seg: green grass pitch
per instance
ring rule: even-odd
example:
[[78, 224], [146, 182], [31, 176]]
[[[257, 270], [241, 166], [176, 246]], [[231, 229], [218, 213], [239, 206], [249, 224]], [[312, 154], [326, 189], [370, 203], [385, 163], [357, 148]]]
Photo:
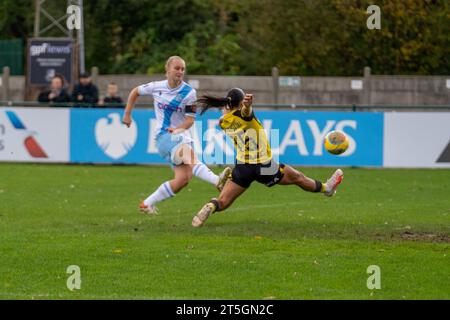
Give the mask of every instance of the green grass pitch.
[[[308, 193], [295, 186], [276, 186], [270, 189], [255, 183], [225, 212], [213, 215], [201, 229], [191, 228], [191, 218], [206, 201], [218, 194], [212, 186], [195, 178], [185, 189], [174, 198], [160, 204], [159, 216], [145, 216], [137, 211], [138, 203], [173, 174], [168, 167], [11, 164], [0, 164], [0, 299], [450, 299], [450, 170], [376, 170], [344, 168], [345, 179], [334, 198]], [[68, 291], [66, 270], [69, 265], [79, 265], [81, 272], [81, 290]], [[367, 267], [375, 264], [381, 269], [381, 289], [369, 290], [367, 286]], [[324, 180], [333, 172], [333, 168], [302, 168], [308, 176]]]

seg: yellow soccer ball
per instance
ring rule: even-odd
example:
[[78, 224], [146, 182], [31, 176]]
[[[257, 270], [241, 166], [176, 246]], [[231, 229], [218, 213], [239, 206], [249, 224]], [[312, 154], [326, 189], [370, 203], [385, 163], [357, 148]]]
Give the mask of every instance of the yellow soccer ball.
[[344, 153], [348, 148], [349, 146], [349, 141], [347, 136], [341, 131], [330, 131], [326, 136], [324, 140], [324, 146], [327, 151], [332, 154], [337, 155]]

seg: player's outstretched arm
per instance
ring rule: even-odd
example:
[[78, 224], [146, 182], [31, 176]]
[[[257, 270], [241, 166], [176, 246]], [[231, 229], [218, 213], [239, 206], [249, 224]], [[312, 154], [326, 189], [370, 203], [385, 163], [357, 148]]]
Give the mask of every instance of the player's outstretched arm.
[[183, 123], [181, 124], [176, 128], [168, 128], [168, 131], [171, 133], [180, 133], [184, 131], [184, 130], [188, 130], [191, 128], [195, 121], [195, 118], [191, 116], [185, 116], [185, 119]]
[[241, 114], [243, 117], [247, 117], [251, 116], [252, 112], [252, 108], [253, 94], [246, 94], [243, 101], [243, 105], [241, 109]]
[[132, 109], [133, 109], [139, 95], [138, 90], [138, 88], [136, 87], [130, 92], [127, 103], [122, 121], [123, 124], [127, 125], [127, 127], [130, 127], [132, 121], [131, 117]]

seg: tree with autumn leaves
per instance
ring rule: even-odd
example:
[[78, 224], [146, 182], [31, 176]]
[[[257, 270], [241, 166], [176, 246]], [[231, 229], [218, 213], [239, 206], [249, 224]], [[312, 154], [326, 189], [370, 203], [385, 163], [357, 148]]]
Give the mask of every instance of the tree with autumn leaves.
[[[186, 58], [190, 74], [257, 75], [268, 75], [273, 66], [277, 66], [283, 75], [303, 75], [344, 76], [361, 74], [364, 66], [370, 66], [374, 74], [440, 75], [450, 73], [450, 2], [446, 0], [247, 0], [172, 0], [168, 1], [150, 0], [126, 0], [118, 2], [105, 0], [84, 1], [86, 57], [88, 66], [98, 66], [102, 73], [162, 73], [166, 57], [176, 54]], [[0, 39], [32, 37], [33, 13], [23, 8], [32, 8], [32, 0], [2, 0], [0, 7]], [[366, 12], [368, 5], [377, 4], [381, 10], [381, 30], [369, 30], [365, 24], [370, 14]], [[58, 8], [62, 2], [48, 0], [46, 6]]]

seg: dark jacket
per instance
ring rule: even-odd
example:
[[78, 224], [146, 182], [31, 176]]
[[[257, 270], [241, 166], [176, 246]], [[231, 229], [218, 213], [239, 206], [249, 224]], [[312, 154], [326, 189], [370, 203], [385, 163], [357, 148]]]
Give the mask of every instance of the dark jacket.
[[118, 96], [114, 97], [106, 97], [104, 98], [104, 102], [105, 104], [110, 103], [112, 103], [117, 104], [111, 107], [118, 108], [122, 108], [126, 107], [124, 106], [122, 98]]
[[[73, 91], [72, 94], [72, 102], [90, 103], [94, 104], [98, 102], [98, 91], [97, 87], [93, 84], [92, 83], [86, 86], [82, 86], [80, 83], [75, 86]], [[77, 97], [80, 93], [83, 97], [83, 100], [79, 101], [78, 102]]]
[[50, 100], [48, 97], [51, 92], [51, 90], [47, 90], [40, 93], [38, 97], [38, 101], [41, 102], [50, 102], [59, 103], [70, 102], [71, 100], [69, 93], [65, 90], [67, 89], [62, 89], [59, 94], [59, 95]]

